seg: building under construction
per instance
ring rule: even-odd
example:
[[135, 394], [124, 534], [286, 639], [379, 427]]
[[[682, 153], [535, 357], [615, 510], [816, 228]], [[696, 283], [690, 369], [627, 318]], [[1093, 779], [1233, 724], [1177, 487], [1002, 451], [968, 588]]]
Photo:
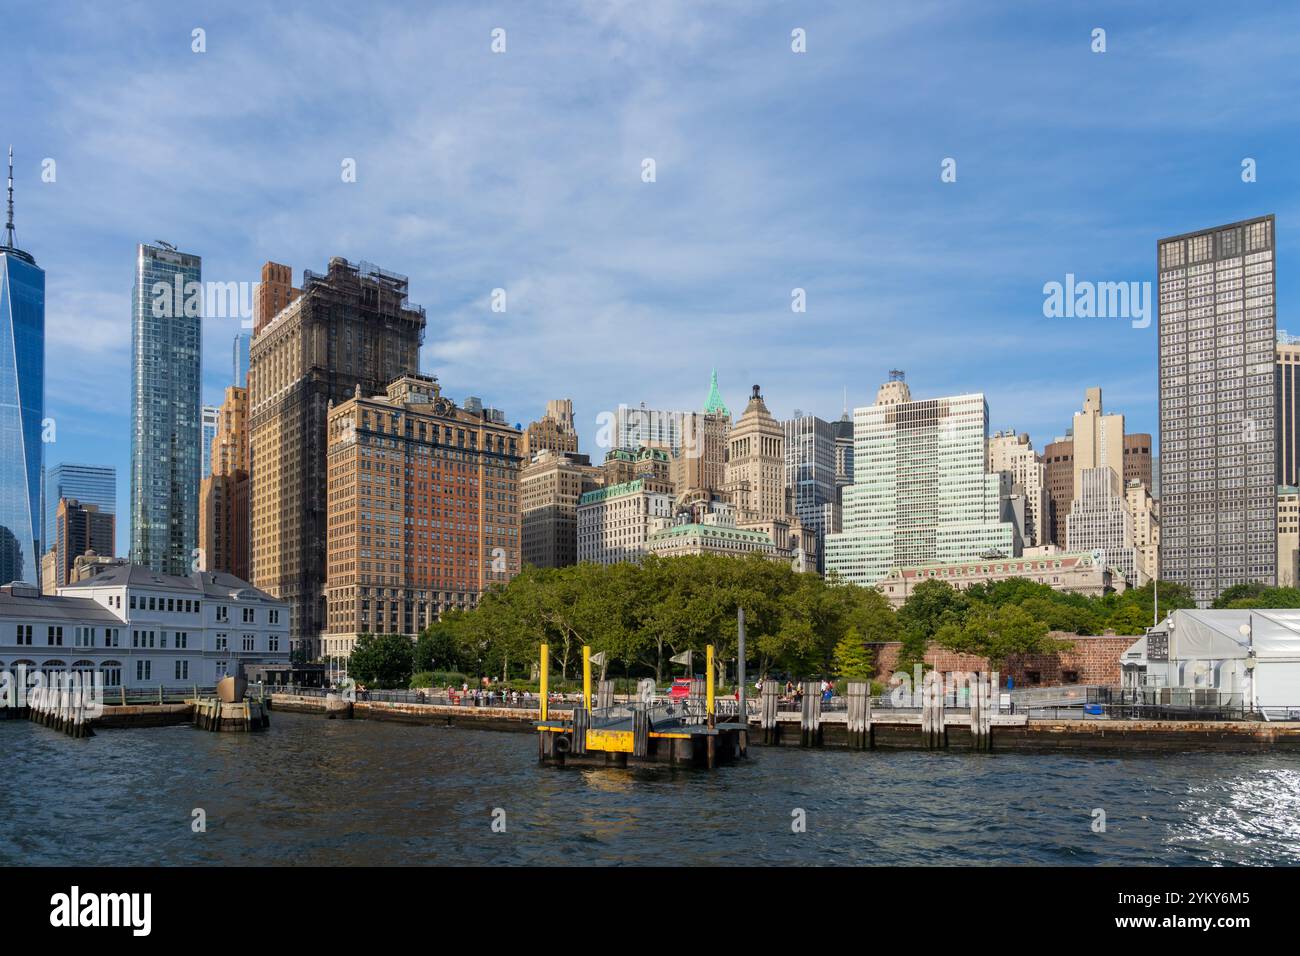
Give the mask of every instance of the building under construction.
[[408, 302], [408, 279], [366, 263], [354, 264], [335, 256], [324, 275], [305, 270], [301, 290], [288, 288], [288, 267], [268, 262], [262, 275], [283, 288], [276, 301], [285, 303], [275, 315], [256, 315], [249, 359], [249, 392], [251, 480], [251, 583], [290, 604], [290, 647], [312, 659], [319, 654], [319, 638], [326, 619], [324, 604], [327, 497], [327, 417], [330, 406], [352, 399], [359, 388], [363, 395], [382, 394], [390, 381], [417, 372], [426, 321], [425, 310]]

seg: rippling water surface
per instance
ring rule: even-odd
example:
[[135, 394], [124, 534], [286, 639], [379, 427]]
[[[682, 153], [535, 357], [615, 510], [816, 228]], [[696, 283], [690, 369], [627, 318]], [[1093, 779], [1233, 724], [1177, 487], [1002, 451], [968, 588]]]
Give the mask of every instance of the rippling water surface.
[[[0, 722], [6, 776], [0, 788], [0, 864], [169, 864], [673, 864], [1079, 864], [1083, 865], [1300, 864], [1300, 756], [1190, 753], [1135, 757], [820, 751], [754, 748], [748, 761], [712, 772], [676, 770], [582, 770], [538, 767], [533, 735], [277, 714], [264, 734], [207, 733], [186, 727], [104, 732], [78, 741], [21, 720]], [[193, 809], [206, 811], [207, 832], [191, 831]], [[1106, 833], [1093, 833], [1095, 807], [1106, 813]], [[494, 809], [504, 810], [505, 833], [492, 832]], [[796, 810], [806, 814], [806, 833], [791, 832]]]

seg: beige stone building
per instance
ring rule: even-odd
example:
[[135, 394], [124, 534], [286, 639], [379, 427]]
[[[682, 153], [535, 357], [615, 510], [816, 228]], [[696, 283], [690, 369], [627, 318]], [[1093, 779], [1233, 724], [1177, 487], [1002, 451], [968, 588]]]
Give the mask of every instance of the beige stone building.
[[524, 564], [544, 568], [563, 567], [577, 563], [577, 506], [582, 495], [601, 486], [604, 473], [600, 468], [591, 465], [587, 456], [543, 449], [533, 455], [532, 460], [521, 469], [519, 480], [521, 519], [522, 560]]
[[443, 396], [434, 377], [406, 374], [390, 383], [384, 394], [367, 397], [359, 389], [353, 398], [331, 409], [328, 419], [328, 613], [324, 652], [329, 656], [347, 656], [362, 633], [397, 633], [414, 637], [449, 608], [473, 608], [489, 585], [507, 583], [520, 569], [519, 477], [521, 432], [483, 412], [471, 413]]
[[1069, 553], [1050, 548], [1041, 548], [1042, 553], [1012, 558], [982, 559], [893, 569], [876, 587], [890, 602], [894, 608], [900, 608], [918, 584], [928, 580], [940, 580], [960, 591], [975, 585], [1016, 578], [1025, 578], [1063, 592], [1097, 596], [1125, 590], [1127, 583], [1120, 572], [1104, 563], [1098, 563], [1091, 553]]
[[1127, 507], [1133, 521], [1134, 546], [1137, 552], [1138, 566], [1145, 578], [1158, 578], [1160, 530], [1159, 501], [1153, 497], [1148, 486], [1138, 479], [1131, 479], [1126, 486]]
[[1043, 459], [1033, 449], [1028, 434], [1005, 431], [991, 435], [987, 442], [986, 471], [1003, 473], [1009, 476], [1013, 494], [1020, 494], [1024, 503], [1024, 517], [1021, 532], [1024, 547], [1036, 547], [1048, 544], [1050, 537], [1050, 512]]
[[637, 560], [645, 553], [648, 537], [673, 515], [673, 489], [670, 482], [647, 475], [625, 482], [586, 492], [581, 496], [577, 509], [577, 561], [607, 564]]
[[529, 425], [523, 435], [523, 456], [526, 461], [542, 451], [576, 454], [578, 450], [578, 437], [575, 425], [572, 399], [556, 399], [548, 401], [543, 417]]
[[728, 440], [724, 490], [735, 506], [738, 526], [745, 527], [758, 522], [787, 519], [790, 512], [785, 480], [784, 429], [766, 407], [758, 385], [754, 385], [751, 396], [744, 411], [731, 430]]
[[1119, 414], [1104, 414], [1102, 404], [1102, 391], [1098, 386], [1086, 389], [1083, 410], [1073, 415], [1073, 478], [1076, 497], [1081, 484], [1081, 475], [1084, 470], [1103, 467], [1109, 468], [1120, 478], [1124, 473], [1124, 416]]
[[647, 476], [662, 484], [672, 485], [671, 462], [668, 451], [659, 448], [641, 447], [636, 449], [616, 448], [607, 452], [604, 462], [600, 467], [602, 478], [601, 483], [606, 486], [622, 484]]
[[290, 645], [314, 659], [325, 624], [327, 433], [329, 407], [351, 400], [359, 386], [363, 395], [383, 394], [390, 382], [417, 371], [425, 326], [425, 311], [409, 302], [407, 279], [366, 264], [355, 265], [337, 257], [330, 259], [326, 275], [305, 271], [301, 291], [295, 296], [284, 281], [279, 281], [280, 298], [268, 297], [269, 307], [288, 300], [273, 317], [259, 311], [250, 348], [249, 381], [251, 584], [291, 605]]
[[1300, 587], [1300, 488], [1293, 486], [1280, 486], [1278, 490], [1277, 517], [1278, 578], [1277, 583], [1279, 587]]

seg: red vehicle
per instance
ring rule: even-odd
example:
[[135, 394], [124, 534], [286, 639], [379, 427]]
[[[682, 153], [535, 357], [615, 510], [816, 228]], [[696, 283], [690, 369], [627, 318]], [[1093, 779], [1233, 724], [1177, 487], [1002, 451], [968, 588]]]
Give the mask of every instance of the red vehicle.
[[689, 697], [691, 682], [690, 678], [678, 678], [673, 680], [669, 694], [671, 700], [683, 700]]

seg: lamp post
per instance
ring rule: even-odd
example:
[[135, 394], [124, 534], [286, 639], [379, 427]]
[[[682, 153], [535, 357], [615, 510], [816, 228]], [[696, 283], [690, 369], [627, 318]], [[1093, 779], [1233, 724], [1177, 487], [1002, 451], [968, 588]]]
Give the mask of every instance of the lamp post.
[[1253, 613], [1248, 613], [1248, 622], [1240, 626], [1239, 631], [1247, 640], [1247, 655], [1245, 663], [1247, 695], [1245, 701], [1247, 712], [1252, 715], [1256, 712], [1254, 671], [1257, 661], [1255, 650], [1253, 644]]

